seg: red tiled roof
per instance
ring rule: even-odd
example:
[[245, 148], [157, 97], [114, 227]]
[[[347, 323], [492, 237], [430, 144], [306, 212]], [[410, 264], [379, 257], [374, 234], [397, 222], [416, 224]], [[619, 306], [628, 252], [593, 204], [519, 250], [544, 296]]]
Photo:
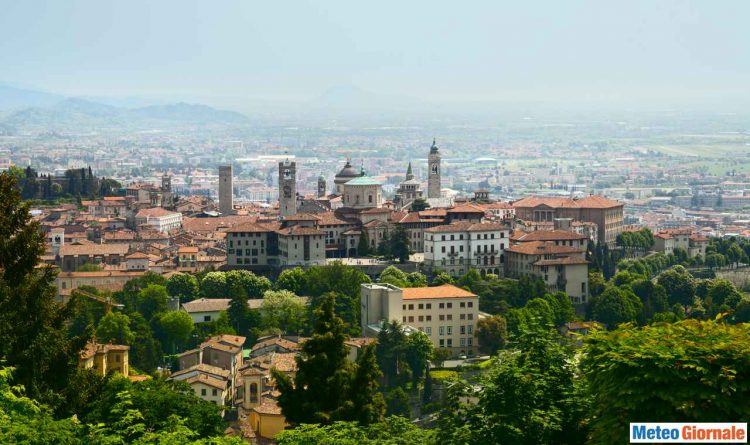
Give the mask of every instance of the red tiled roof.
[[485, 213], [485, 210], [475, 205], [471, 204], [465, 204], [456, 206], [447, 210], [447, 213]]
[[424, 230], [424, 232], [435, 233], [462, 232], [471, 232], [492, 231], [507, 230], [508, 226], [496, 223], [475, 223], [463, 221], [461, 222], [455, 222], [451, 224], [435, 226]]
[[624, 203], [601, 196], [594, 195], [578, 198], [537, 197], [533, 196], [520, 199], [511, 205], [515, 208], [531, 208], [543, 205], [553, 208], [598, 208], [600, 209], [624, 206]]
[[432, 299], [455, 298], [463, 298], [476, 297], [477, 295], [453, 285], [449, 284], [443, 284], [443, 285], [431, 287], [403, 288], [402, 291], [404, 300], [420, 299]]
[[544, 266], [565, 265], [569, 265], [588, 264], [589, 262], [583, 258], [569, 257], [565, 257], [561, 258], [545, 260], [540, 260], [533, 263], [533, 265], [538, 266]]
[[520, 242], [541, 241], [568, 240], [584, 240], [588, 238], [587, 236], [579, 234], [575, 232], [562, 230], [540, 230], [527, 233], [522, 232], [519, 234], [515, 231], [512, 238]]
[[507, 248], [505, 252], [510, 252], [528, 255], [562, 254], [577, 253], [581, 252], [578, 247], [566, 246], [558, 246], [551, 242], [537, 241], [533, 241], [514, 245]]

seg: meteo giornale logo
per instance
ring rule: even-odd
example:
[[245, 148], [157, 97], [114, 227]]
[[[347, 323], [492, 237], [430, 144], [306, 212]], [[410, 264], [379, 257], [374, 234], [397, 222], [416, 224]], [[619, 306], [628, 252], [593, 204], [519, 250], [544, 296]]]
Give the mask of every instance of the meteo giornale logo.
[[658, 423], [644, 423], [630, 423], [630, 443], [747, 443], [747, 423], [676, 423], [672, 422]]

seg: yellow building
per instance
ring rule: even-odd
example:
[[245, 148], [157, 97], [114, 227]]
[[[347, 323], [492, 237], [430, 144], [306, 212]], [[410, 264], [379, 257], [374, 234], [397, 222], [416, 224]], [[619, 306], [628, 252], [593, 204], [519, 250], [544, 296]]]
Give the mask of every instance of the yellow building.
[[80, 358], [79, 365], [86, 369], [94, 369], [99, 375], [103, 376], [112, 371], [117, 372], [127, 377], [129, 374], [129, 346], [123, 345], [101, 344], [94, 342], [89, 342], [86, 347], [82, 352]]

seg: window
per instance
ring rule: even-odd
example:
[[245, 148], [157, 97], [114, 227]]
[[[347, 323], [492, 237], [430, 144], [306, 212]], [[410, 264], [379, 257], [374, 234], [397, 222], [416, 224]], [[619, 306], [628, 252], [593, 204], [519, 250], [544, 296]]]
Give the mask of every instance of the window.
[[473, 302], [468, 302], [468, 306], [469, 308], [473, 307]]
[[452, 326], [447, 326], [447, 335], [452, 335]]
[[258, 403], [258, 384], [256, 383], [251, 383], [250, 386], [250, 392], [249, 390], [250, 396], [250, 403]]
[[429, 310], [431, 309], [431, 303], [427, 303], [426, 305], [426, 309]]
[[440, 339], [439, 342], [440, 347], [444, 347], [444, 339]]
[[431, 315], [427, 315], [426, 317], [426, 321], [428, 321], [428, 322], [432, 320]]
[[207, 392], [205, 388], [202, 388], [201, 391], [201, 396], [206, 396]]
[[414, 316], [409, 316], [408, 318], [409, 322], [414, 322]]
[[474, 314], [470, 313], [467, 315], [468, 319], [469, 320], [473, 320], [473, 315]]
[[466, 315], [467, 314], [462, 314], [464, 313], [460, 314], [460, 319], [463, 320], [465, 319]]
[[471, 335], [473, 330], [473, 326], [472, 325], [468, 325], [467, 328], [467, 333]]
[[403, 322], [406, 322], [407, 321], [407, 317], [405, 316], [403, 316]]
[[444, 326], [440, 326], [439, 329], [439, 335], [445, 335], [445, 328]]
[[461, 335], [465, 335], [466, 333], [466, 328], [463, 324], [461, 327], [460, 325], [460, 333]]
[[218, 390], [214, 388], [213, 390], [212, 388], [212, 394], [213, 396], [217, 396], [218, 394]]
[[447, 247], [443, 246], [441, 248], [441, 253], [446, 253], [446, 248]]
[[445, 303], [447, 304], [447, 308], [450, 309], [452, 308], [452, 303], [448, 302], [450, 303]]
[[473, 340], [470, 336], [468, 339], [467, 337], [467, 345], [469, 346], [473, 346]]
[[448, 338], [450, 339], [447, 339], [447, 345], [448, 347], [452, 347], [452, 339]]
[[423, 322], [424, 320], [424, 316], [420, 315], [419, 317], [418, 315], [418, 321]]
[[420, 310], [424, 309], [424, 304], [418, 304], [418, 309]]
[[445, 315], [444, 314], [440, 314], [439, 316], [439, 320], [442, 321], [444, 321], [445, 317]]
[[444, 307], [444, 303], [439, 303], [439, 309], [443, 309]]
[[447, 316], [447, 320], [450, 320], [448, 321], [452, 320], [452, 314], [448, 314]]
[[464, 302], [460, 302], [459, 306], [460, 308], [464, 308], [466, 303]]
[[429, 335], [431, 335], [431, 326], [430, 328], [429, 326], [425, 328], [425, 333]]
[[210, 322], [211, 320], [211, 315], [205, 315], [203, 319], [204, 322]]
[[463, 347], [465, 346], [465, 340], [466, 339], [462, 338], [460, 340], [460, 346]]
[[413, 304], [409, 304], [408, 307], [409, 310], [413, 310], [414, 309], [414, 305]]
[[407, 307], [405, 303], [402, 308], [404, 310], [406, 310]]

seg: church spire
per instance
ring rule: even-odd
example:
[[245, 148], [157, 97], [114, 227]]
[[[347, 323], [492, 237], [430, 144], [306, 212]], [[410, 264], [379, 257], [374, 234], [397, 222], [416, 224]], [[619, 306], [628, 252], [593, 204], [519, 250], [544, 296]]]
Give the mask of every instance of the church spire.
[[412, 180], [414, 177], [412, 170], [412, 166], [411, 162], [409, 162], [406, 174], [406, 180]]
[[433, 142], [431, 147], [430, 148], [430, 153], [438, 153], [438, 148], [436, 144], [436, 140], [437, 139], [433, 138]]

